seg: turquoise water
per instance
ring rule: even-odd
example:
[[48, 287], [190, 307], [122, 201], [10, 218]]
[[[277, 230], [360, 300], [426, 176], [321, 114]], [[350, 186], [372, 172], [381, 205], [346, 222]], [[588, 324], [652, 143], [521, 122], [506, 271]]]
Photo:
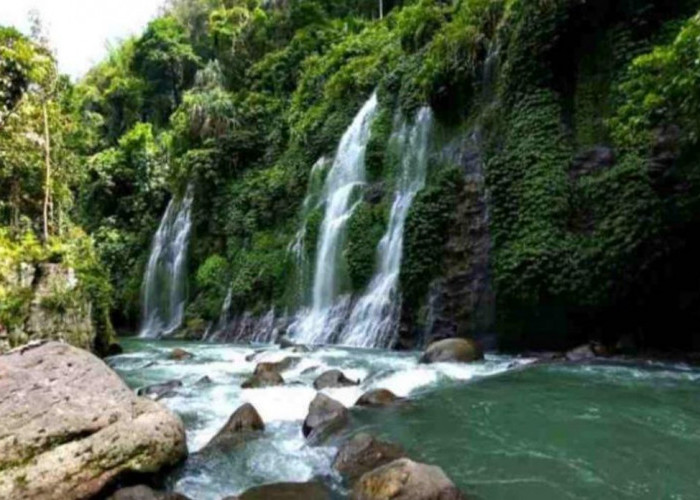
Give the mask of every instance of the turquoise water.
[[[349, 407], [366, 389], [383, 387], [410, 398], [409, 404], [386, 410], [354, 410], [348, 434], [364, 429], [404, 445], [414, 459], [440, 465], [465, 492], [479, 499], [700, 499], [700, 371], [681, 366], [665, 365], [529, 365], [529, 361], [495, 356], [475, 365], [418, 365], [418, 354], [324, 348], [303, 355], [268, 347], [251, 361], [244, 359], [261, 347], [126, 341], [127, 352], [109, 361], [133, 388], [178, 377], [184, 384], [175, 396], [162, 401], [184, 418], [192, 458], [169, 479], [172, 488], [199, 500], [218, 499], [259, 484], [278, 481], [302, 481], [321, 476], [339, 488], [339, 478], [330, 470], [335, 446], [309, 447], [301, 435], [301, 423], [315, 393], [310, 383], [324, 369], [337, 368], [362, 382], [361, 386], [324, 391]], [[242, 402], [252, 402], [268, 425], [264, 437], [222, 457], [197, 457], [197, 453]], [[300, 357], [299, 363], [283, 375], [287, 383], [283, 387], [243, 390], [239, 386], [259, 361], [277, 360], [290, 355]], [[196, 358], [179, 363], [166, 358], [175, 346], [185, 346]], [[195, 386], [195, 381], [207, 374], [215, 383], [205, 387]]]

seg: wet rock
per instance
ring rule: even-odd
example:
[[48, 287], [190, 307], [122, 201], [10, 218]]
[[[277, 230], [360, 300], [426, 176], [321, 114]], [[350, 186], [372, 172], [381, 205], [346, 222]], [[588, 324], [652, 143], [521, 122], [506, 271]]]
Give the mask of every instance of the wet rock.
[[348, 410], [339, 402], [319, 392], [310, 404], [308, 414], [303, 423], [302, 430], [304, 436], [313, 440], [318, 441], [345, 426], [348, 420]]
[[208, 376], [205, 375], [195, 382], [195, 386], [199, 387], [206, 386], [213, 384], [213, 383], [212, 379]]
[[163, 492], [154, 490], [147, 486], [142, 485], [132, 487], [122, 488], [115, 492], [112, 496], [108, 497], [108, 500], [190, 500], [187, 496], [174, 492]]
[[466, 498], [439, 467], [418, 463], [406, 458], [401, 458], [380, 467], [363, 475], [355, 484], [350, 497], [353, 500], [466, 500]]
[[580, 362], [589, 361], [595, 359], [596, 355], [592, 348], [591, 344], [585, 344], [569, 351], [566, 354], [566, 360], [574, 362]]
[[195, 356], [193, 354], [183, 349], [179, 348], [174, 348], [169, 355], [169, 359], [178, 361], [191, 359]]
[[258, 355], [262, 354], [267, 351], [264, 349], [259, 349], [250, 354], [248, 354], [245, 358], [246, 361], [249, 362], [253, 361]]
[[222, 500], [330, 500], [331, 496], [329, 490], [322, 484], [314, 481], [303, 483], [277, 483], [264, 485], [252, 488], [248, 490], [239, 496], [231, 497], [227, 497]]
[[259, 374], [263, 372], [268, 371], [279, 373], [294, 367], [300, 362], [300, 358], [296, 357], [288, 357], [276, 362], [264, 362], [258, 363], [255, 369], [254, 374]]
[[[184, 427], [180, 419], [161, 404], [135, 395], [107, 365], [88, 352], [58, 342], [50, 342], [30, 349], [0, 356], [0, 396], [0, 420], [0, 493], [0, 498], [10, 499], [29, 498], [35, 499], [52, 498], [66, 500], [96, 497], [105, 486], [127, 474], [152, 474], [177, 463], [187, 455]], [[6, 396], [21, 393], [23, 397]]]
[[471, 362], [481, 360], [485, 357], [481, 348], [475, 341], [465, 338], [450, 338], [434, 342], [429, 345], [423, 354], [420, 360], [421, 363], [448, 362]]
[[301, 372], [301, 375], [306, 375], [312, 373], [316, 371], [321, 367], [318, 366], [312, 366], [305, 369]]
[[236, 444], [257, 436], [260, 432], [264, 431], [265, 427], [264, 422], [254, 407], [251, 404], [247, 403], [240, 407], [232, 414], [227, 422], [203, 449], [209, 449], [215, 447], [221, 448]]
[[175, 389], [183, 386], [183, 383], [179, 380], [171, 380], [163, 383], [155, 384], [140, 388], [137, 391], [137, 395], [147, 397], [154, 400], [159, 400], [167, 397], [171, 397], [176, 394]]
[[348, 378], [339, 370], [334, 369], [325, 372], [319, 376], [314, 380], [313, 385], [316, 390], [321, 390], [327, 388], [333, 388], [359, 385], [359, 381], [355, 381]]
[[283, 349], [288, 348], [295, 347], [296, 345], [293, 341], [286, 336], [284, 335], [280, 335], [277, 340], [277, 344]]
[[123, 349], [121, 345], [116, 342], [114, 342], [109, 344], [106, 351], [106, 356], [113, 356], [118, 355], [123, 353]]
[[260, 373], [254, 374], [244, 382], [241, 387], [245, 389], [251, 389], [268, 387], [282, 385], [284, 384], [284, 380], [279, 373], [272, 371], [261, 371]]
[[401, 446], [389, 442], [381, 441], [366, 433], [361, 433], [356, 435], [342, 446], [334, 460], [333, 467], [352, 484], [364, 474], [395, 460], [406, 456], [405, 452]]
[[386, 389], [374, 389], [367, 392], [360, 397], [355, 404], [356, 406], [373, 407], [379, 407], [391, 405], [402, 399], [397, 396], [392, 392]]

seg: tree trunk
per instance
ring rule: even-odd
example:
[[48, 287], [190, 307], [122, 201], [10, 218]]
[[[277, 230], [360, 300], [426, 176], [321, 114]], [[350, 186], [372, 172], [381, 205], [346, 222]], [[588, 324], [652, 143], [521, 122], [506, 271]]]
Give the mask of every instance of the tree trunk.
[[379, 18], [382, 19], [383, 19], [383, 0], [379, 0]]
[[50, 138], [47, 103], [45, 101], [43, 104], [44, 131], [45, 168], [44, 202], [43, 205], [43, 237], [45, 244], [48, 240], [49, 234], [49, 211], [51, 187], [51, 179]]

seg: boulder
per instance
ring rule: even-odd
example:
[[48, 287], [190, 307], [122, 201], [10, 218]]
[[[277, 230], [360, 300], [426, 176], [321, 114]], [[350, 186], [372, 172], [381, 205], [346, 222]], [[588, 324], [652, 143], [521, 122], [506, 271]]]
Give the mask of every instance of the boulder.
[[308, 438], [318, 439], [331, 433], [343, 427], [348, 422], [348, 410], [339, 402], [319, 392], [310, 404], [308, 414], [303, 423], [302, 430], [304, 436]]
[[181, 461], [187, 454], [184, 426], [179, 418], [159, 403], [135, 395], [107, 365], [88, 352], [62, 343], [51, 342], [0, 355], [0, 498], [62, 499], [67, 500], [97, 496], [105, 486], [125, 475], [156, 473]]
[[163, 492], [154, 490], [147, 486], [143, 485], [138, 485], [119, 489], [112, 495], [107, 500], [190, 500], [187, 496], [174, 492]]
[[434, 342], [427, 347], [420, 360], [421, 363], [448, 362], [470, 362], [483, 360], [484, 356], [481, 348], [474, 340], [463, 338], [450, 338]]
[[108, 345], [105, 355], [108, 356], [114, 356], [119, 355], [123, 353], [123, 349], [121, 345], [117, 342], [113, 342]]
[[392, 392], [386, 389], [375, 389], [366, 392], [359, 398], [355, 404], [356, 406], [373, 407], [379, 407], [391, 405], [402, 399], [397, 396]]
[[224, 498], [223, 500], [330, 500], [331, 496], [329, 490], [322, 484], [314, 481], [303, 483], [276, 483], [259, 486], [250, 489], [238, 496]]
[[569, 351], [566, 354], [566, 360], [574, 362], [582, 362], [589, 361], [595, 359], [596, 355], [591, 345], [589, 344], [585, 344]]
[[137, 389], [137, 395], [147, 397], [154, 400], [158, 400], [175, 395], [175, 390], [183, 385], [180, 380], [173, 380], [162, 383], [154, 384]]
[[245, 389], [254, 389], [275, 386], [284, 384], [284, 380], [279, 373], [272, 371], [261, 371], [261, 372], [253, 375], [245, 381], [243, 383], [241, 387]]
[[352, 484], [364, 474], [395, 460], [407, 456], [401, 446], [392, 443], [381, 441], [366, 433], [361, 433], [356, 435], [342, 446], [334, 460], [333, 467]]
[[258, 363], [253, 374], [257, 375], [265, 371], [270, 371], [278, 373], [292, 368], [298, 364], [301, 358], [295, 357], [286, 357], [280, 361], [274, 362], [264, 362]]
[[169, 359], [178, 361], [191, 359], [195, 356], [193, 354], [183, 349], [179, 348], [174, 348], [169, 355]]
[[264, 430], [265, 426], [260, 416], [254, 407], [251, 404], [247, 403], [240, 407], [232, 414], [227, 422], [203, 449], [215, 447], [219, 448], [237, 444], [257, 435]]
[[400, 458], [363, 475], [355, 484], [350, 497], [353, 500], [466, 500], [466, 498], [439, 467], [418, 463], [406, 458]]
[[316, 390], [321, 390], [327, 388], [333, 388], [359, 385], [359, 381], [355, 381], [348, 378], [340, 370], [335, 369], [329, 370], [320, 375], [314, 380], [313, 385]]
[[195, 386], [200, 387], [207, 386], [213, 384], [213, 383], [212, 379], [208, 376], [205, 375], [195, 382]]

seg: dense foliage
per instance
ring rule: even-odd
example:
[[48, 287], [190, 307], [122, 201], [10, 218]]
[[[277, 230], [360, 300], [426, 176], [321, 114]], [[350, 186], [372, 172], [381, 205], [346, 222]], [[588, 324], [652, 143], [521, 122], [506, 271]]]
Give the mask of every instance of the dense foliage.
[[[454, 0], [385, 1], [381, 20], [377, 2], [317, 0], [171, 0], [164, 15], [150, 23], [142, 35], [124, 42], [75, 86], [54, 74], [50, 52], [11, 29], [0, 29], [0, 211], [7, 248], [41, 232], [44, 184], [43, 113], [47, 112], [55, 171], [50, 189], [50, 231], [57, 239], [78, 223], [89, 233], [112, 286], [112, 318], [122, 328], [134, 330], [139, 316], [139, 289], [151, 239], [170, 196], [181, 196], [188, 184], [195, 188], [194, 225], [189, 256], [188, 334], [198, 334], [217, 317], [229, 289], [236, 313], [262, 313], [272, 307], [292, 311], [306, 300], [298, 285], [313, 258], [323, 207], [303, 206], [312, 167], [320, 157], [332, 157], [340, 136], [373, 90], [378, 89], [380, 105], [367, 153], [368, 190], [349, 223], [348, 243], [343, 255], [349, 290], [360, 293], [371, 279], [376, 260], [376, 246], [385, 228], [395, 166], [389, 144], [395, 116], [411, 117], [419, 106], [430, 104], [452, 143], [437, 140], [427, 186], [417, 197], [407, 220], [401, 284], [409, 322], [420, 322], [432, 282], [457, 272], [448, 257], [470, 224], [455, 217], [468, 203], [465, 186], [481, 178], [489, 230], [489, 275], [498, 302], [495, 329], [505, 347], [561, 347], [594, 337], [612, 343], [627, 334], [646, 346], [689, 347], [693, 340], [686, 325], [696, 321], [700, 297], [695, 287], [700, 269], [693, 257], [697, 250], [700, 117], [700, 20], [697, 1], [623, 0]], [[436, 149], [459, 149], [466, 138], [476, 144], [478, 164]], [[289, 251], [304, 220], [303, 259]], [[663, 336], [667, 325], [658, 318], [666, 318], [678, 335]], [[471, 261], [465, 261], [459, 271], [469, 276]], [[452, 228], [467, 225], [461, 237]]]

